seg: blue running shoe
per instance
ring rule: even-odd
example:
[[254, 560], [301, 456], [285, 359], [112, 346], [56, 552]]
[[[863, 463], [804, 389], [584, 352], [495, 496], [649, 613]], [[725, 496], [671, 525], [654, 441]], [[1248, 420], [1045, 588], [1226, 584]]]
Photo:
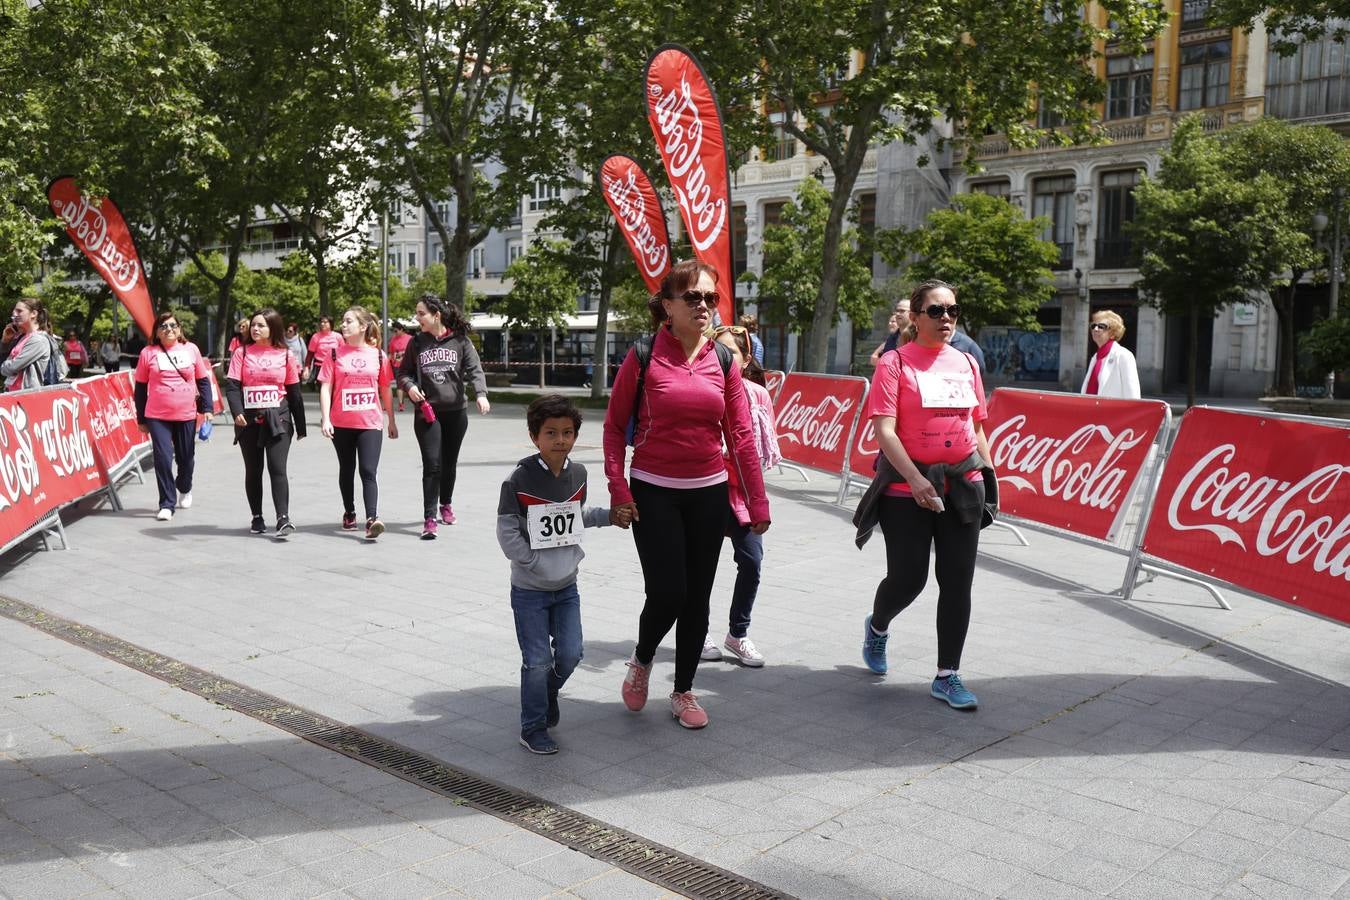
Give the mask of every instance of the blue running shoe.
[[954, 709], [975, 709], [978, 704], [976, 696], [965, 687], [960, 678], [959, 674], [954, 673], [948, 676], [935, 678], [932, 684], [930, 693], [935, 698], [945, 701]]
[[864, 661], [870, 670], [878, 674], [885, 674], [888, 669], [886, 654], [886, 647], [889, 635], [878, 635], [871, 629], [872, 617], [870, 613], [865, 619], [862, 652]]
[[546, 729], [539, 729], [520, 736], [520, 745], [532, 753], [540, 755], [548, 755], [557, 753], [559, 748], [557, 744], [549, 735]]

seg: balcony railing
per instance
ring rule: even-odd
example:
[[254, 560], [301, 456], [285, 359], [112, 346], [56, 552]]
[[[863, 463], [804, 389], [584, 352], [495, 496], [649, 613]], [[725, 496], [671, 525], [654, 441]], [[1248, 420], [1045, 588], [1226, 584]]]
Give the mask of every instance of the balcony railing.
[[1116, 269], [1135, 268], [1138, 264], [1137, 256], [1134, 251], [1131, 238], [1127, 236], [1122, 236], [1095, 240], [1095, 269]]

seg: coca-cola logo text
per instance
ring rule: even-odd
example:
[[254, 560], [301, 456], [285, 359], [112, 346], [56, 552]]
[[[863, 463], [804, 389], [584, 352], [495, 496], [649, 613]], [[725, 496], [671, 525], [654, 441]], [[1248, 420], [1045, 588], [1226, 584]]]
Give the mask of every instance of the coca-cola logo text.
[[109, 235], [107, 222], [100, 210], [85, 197], [81, 196], [77, 200], [67, 201], [53, 198], [52, 207], [66, 224], [68, 232], [90, 259], [98, 264], [115, 289], [126, 292], [137, 286], [141, 279], [140, 262], [134, 255], [124, 254]]
[[648, 89], [655, 100], [654, 108], [668, 175], [689, 227], [691, 245], [700, 253], [708, 251], [721, 234], [726, 223], [726, 198], [714, 198], [703, 156], [704, 124], [689, 81], [682, 74], [678, 90], [666, 91], [662, 85], [654, 84]]
[[1130, 471], [1119, 463], [1124, 453], [1145, 441], [1150, 435], [1127, 427], [1114, 434], [1106, 425], [1085, 424], [1062, 438], [1023, 432], [1028, 416], [1019, 413], [991, 430], [989, 441], [995, 469], [1000, 473], [999, 481], [1017, 489], [1048, 497], [1058, 497], [1097, 509], [1112, 509], [1119, 502]]
[[33, 447], [33, 436], [28, 426], [28, 417], [22, 406], [16, 405], [0, 405], [0, 510], [9, 508], [22, 499], [32, 496], [39, 486], [40, 473]]
[[786, 400], [776, 419], [776, 425], [781, 439], [805, 446], [832, 452], [839, 446], [845, 428], [844, 415], [853, 408], [853, 401], [840, 399], [833, 395], [826, 396], [816, 404], [808, 406], [801, 403], [801, 392], [797, 391]]
[[628, 235], [630, 243], [644, 275], [650, 278], [662, 278], [669, 267], [669, 249], [665, 242], [658, 236], [649, 219], [644, 196], [637, 179], [638, 172], [630, 168], [622, 178], [604, 174], [604, 188], [611, 201], [620, 225]]
[[35, 424], [34, 430], [47, 460], [51, 463], [57, 477], [67, 477], [83, 471], [92, 471], [96, 465], [93, 450], [87, 432], [79, 426], [81, 403], [79, 396], [73, 395], [68, 398], [56, 399], [53, 404], [51, 417]]

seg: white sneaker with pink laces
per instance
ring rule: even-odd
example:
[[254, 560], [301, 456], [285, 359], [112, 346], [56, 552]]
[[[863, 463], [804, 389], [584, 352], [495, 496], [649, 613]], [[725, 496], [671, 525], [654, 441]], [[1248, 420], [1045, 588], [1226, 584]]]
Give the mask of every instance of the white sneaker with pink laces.
[[754, 644], [748, 637], [737, 638], [728, 633], [723, 644], [724, 650], [746, 667], [762, 667], [765, 662], [763, 655], [758, 651]]

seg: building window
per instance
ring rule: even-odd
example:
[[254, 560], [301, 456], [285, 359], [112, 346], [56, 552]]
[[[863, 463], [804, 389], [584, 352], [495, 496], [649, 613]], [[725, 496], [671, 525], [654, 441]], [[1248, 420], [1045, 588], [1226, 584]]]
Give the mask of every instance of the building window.
[[418, 269], [418, 257], [417, 252], [414, 250], [407, 253], [407, 271], [412, 272]]
[[1118, 57], [1107, 60], [1108, 94], [1106, 108], [1106, 119], [1130, 118], [1146, 115], [1151, 111], [1151, 101], [1154, 55], [1150, 53], [1136, 57]]
[[1010, 183], [1007, 179], [974, 183], [968, 186], [971, 193], [980, 193], [1010, 201]]
[[403, 270], [401, 267], [402, 259], [401, 253], [394, 251], [388, 253], [387, 264], [390, 273], [395, 274], [401, 274]]
[[733, 275], [738, 276], [744, 273], [747, 268], [747, 258], [746, 209], [745, 204], [735, 204], [732, 211], [733, 245]]
[[1178, 110], [1187, 110], [1222, 105], [1228, 101], [1231, 55], [1231, 41], [1220, 41], [1181, 47], [1180, 88], [1178, 102]]
[[1350, 27], [1350, 20], [1334, 20], [1327, 21], [1328, 35], [1318, 40], [1302, 43], [1292, 55], [1283, 58], [1273, 49], [1268, 54], [1266, 97], [1266, 113], [1281, 118], [1292, 119], [1341, 113], [1350, 111], [1350, 74], [1347, 70], [1345, 44], [1332, 38], [1337, 28]]
[[1182, 7], [1182, 30], [1186, 31], [1207, 28], [1207, 18], [1212, 0], [1184, 0]]
[[529, 210], [533, 212], [547, 209], [556, 203], [561, 201], [562, 194], [561, 187], [553, 185], [540, 181], [535, 181], [533, 187], [533, 192], [529, 200]]
[[1042, 235], [1042, 239], [1055, 243], [1059, 250], [1059, 258], [1051, 268], [1058, 270], [1065, 270], [1073, 268], [1073, 232], [1075, 179], [1072, 175], [1036, 179], [1033, 184], [1032, 217], [1046, 217], [1050, 219], [1050, 224]]
[[1130, 268], [1136, 266], [1131, 239], [1124, 227], [1135, 218], [1135, 199], [1132, 192], [1141, 179], [1140, 169], [1131, 171], [1102, 173], [1100, 189], [1095, 264], [1099, 268]]
[[390, 225], [401, 225], [403, 222], [404, 206], [403, 201], [399, 199], [394, 199], [390, 204], [388, 211], [388, 220]]
[[438, 243], [434, 245], [434, 249], [433, 254], [437, 263], [444, 264], [446, 256], [444, 245]]
[[1037, 106], [1037, 127], [1043, 129], [1053, 129], [1061, 127], [1065, 125], [1066, 121], [1063, 115], [1057, 111], [1046, 107], [1043, 100], [1038, 99]]
[[786, 131], [786, 114], [782, 112], [776, 112], [769, 115], [773, 138], [766, 151], [766, 159], [770, 161], [779, 161], [789, 159], [795, 156], [797, 151], [797, 143], [795, 138]]
[[521, 256], [522, 250], [521, 242], [517, 241], [509, 241], [507, 244], [507, 259], [508, 265], [516, 261]]
[[452, 204], [448, 201], [440, 201], [435, 206], [437, 218], [444, 225], [452, 222]]
[[485, 255], [484, 248], [480, 247], [475, 247], [470, 250], [468, 272], [469, 276], [475, 278], [481, 277], [485, 267]]
[[774, 201], [765, 203], [763, 210], [763, 228], [767, 229], [781, 224], [782, 212], [786, 204], [785, 201]]

